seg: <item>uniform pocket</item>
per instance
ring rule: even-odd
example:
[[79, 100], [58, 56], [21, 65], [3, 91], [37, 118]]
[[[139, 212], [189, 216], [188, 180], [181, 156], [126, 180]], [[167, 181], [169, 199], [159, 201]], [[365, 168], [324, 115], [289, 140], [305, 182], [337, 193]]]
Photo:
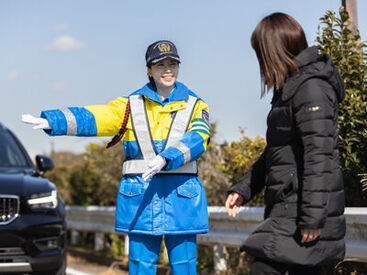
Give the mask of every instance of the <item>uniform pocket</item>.
[[128, 197], [132, 197], [140, 195], [142, 191], [142, 186], [140, 183], [126, 182], [122, 184], [119, 191], [120, 193]]
[[195, 183], [196, 182], [189, 181], [177, 187], [177, 192], [179, 196], [188, 198], [192, 198], [198, 196], [199, 192], [200, 192], [200, 188], [199, 184]]

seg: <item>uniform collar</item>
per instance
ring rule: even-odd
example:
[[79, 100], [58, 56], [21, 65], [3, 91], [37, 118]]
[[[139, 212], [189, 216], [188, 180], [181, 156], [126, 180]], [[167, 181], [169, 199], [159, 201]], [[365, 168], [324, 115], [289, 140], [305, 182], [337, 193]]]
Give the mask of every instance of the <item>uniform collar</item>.
[[153, 101], [154, 101], [163, 105], [164, 105], [170, 102], [177, 101], [186, 101], [188, 100], [189, 92], [188, 88], [183, 84], [179, 82], [175, 81], [175, 88], [167, 98], [166, 98], [162, 101], [156, 91], [155, 85], [150, 82], [151, 83], [148, 83], [139, 90], [138, 89], [137, 94], [141, 94]]

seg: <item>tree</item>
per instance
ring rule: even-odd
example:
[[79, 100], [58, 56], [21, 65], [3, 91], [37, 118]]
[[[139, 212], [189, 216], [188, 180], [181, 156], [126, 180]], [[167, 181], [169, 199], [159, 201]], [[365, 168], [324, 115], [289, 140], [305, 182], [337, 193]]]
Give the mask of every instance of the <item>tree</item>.
[[75, 204], [84, 205], [115, 205], [117, 193], [122, 173], [121, 169], [124, 156], [122, 142], [112, 148], [106, 149], [104, 144], [100, 144], [91, 143], [86, 147], [86, 151], [83, 155], [83, 160], [79, 165], [75, 165], [71, 172], [70, 181], [71, 190], [70, 188], [72, 202]]
[[[237, 183], [239, 180], [259, 157], [265, 147], [265, 139], [258, 137], [252, 139], [246, 136], [244, 131], [241, 130], [242, 137], [239, 141], [222, 144], [215, 143], [216, 123], [211, 123], [210, 127], [211, 141], [206, 151], [198, 161], [199, 173], [199, 177], [205, 188], [208, 205], [224, 205], [228, 191], [232, 185]], [[247, 205], [263, 205], [263, 199], [262, 195], [260, 195]]]
[[79, 154], [75, 154], [71, 152], [51, 152], [51, 156], [54, 161], [55, 165], [54, 169], [46, 173], [46, 177], [57, 186], [58, 191], [62, 196], [65, 201], [65, 203], [70, 204], [70, 188], [69, 184], [70, 180], [70, 174], [73, 166], [82, 161], [82, 156]]
[[124, 157], [122, 142], [109, 149], [105, 149], [105, 144], [100, 145], [92, 143], [87, 145], [85, 153], [77, 155], [72, 153], [58, 152], [53, 153], [53, 157], [55, 161], [55, 169], [45, 175], [57, 186], [59, 191], [65, 200], [67, 204], [82, 205], [115, 205], [116, 201], [116, 196], [121, 176], [122, 161]]
[[361, 190], [358, 174], [360, 174], [367, 171], [367, 83], [366, 44], [362, 41], [358, 31], [354, 33], [348, 28], [350, 23], [348, 19], [348, 14], [344, 13], [343, 6], [339, 12], [339, 19], [334, 12], [328, 10], [323, 18], [321, 16], [318, 34], [316, 41], [321, 51], [330, 55], [333, 59], [335, 65], [344, 81], [346, 92], [346, 97], [339, 107], [339, 138], [340, 160], [345, 184], [346, 198], [347, 206], [359, 206], [366, 205], [366, 201]]
[[70, 202], [75, 205], [99, 205], [100, 197], [98, 193], [100, 177], [95, 165], [94, 160], [86, 158], [84, 160], [74, 165], [71, 171], [70, 176], [70, 180], [69, 184], [70, 188], [69, 190], [70, 198]]
[[224, 173], [218, 166], [224, 162], [224, 153], [222, 149], [222, 146], [215, 142], [216, 123], [210, 123], [210, 130], [211, 140], [206, 151], [198, 161], [199, 177], [202, 182], [205, 189], [207, 200], [208, 205], [224, 205], [225, 200], [227, 196], [227, 192], [230, 188], [231, 184], [229, 176]]
[[[256, 137], [252, 139], [246, 136], [244, 130], [241, 130], [241, 139], [237, 142], [233, 142], [226, 144], [222, 145], [223, 155], [223, 159], [218, 165], [218, 166], [224, 174], [228, 175], [231, 185], [236, 184], [239, 180], [245, 173], [261, 155], [266, 145], [266, 142], [264, 138]], [[246, 205], [250, 206], [259, 205], [264, 205], [263, 198], [263, 193], [259, 194]]]

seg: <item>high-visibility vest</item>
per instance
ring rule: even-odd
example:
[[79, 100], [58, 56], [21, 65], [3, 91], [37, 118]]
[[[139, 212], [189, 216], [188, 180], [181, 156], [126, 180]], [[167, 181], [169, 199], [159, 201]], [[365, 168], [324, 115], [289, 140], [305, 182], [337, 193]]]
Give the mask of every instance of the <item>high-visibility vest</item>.
[[[145, 103], [144, 95], [134, 95], [129, 97], [130, 101], [130, 107], [132, 127], [139, 147], [142, 153], [143, 159], [124, 160], [122, 171], [122, 175], [135, 175], [144, 173], [148, 168], [149, 164], [158, 154], [152, 138]], [[184, 154], [185, 165], [177, 169], [168, 171], [162, 171], [157, 174], [197, 174], [197, 165], [196, 161], [191, 161], [190, 149], [184, 144], [180, 142], [189, 125], [197, 99], [195, 96], [189, 96], [185, 109], [178, 110], [175, 114], [171, 124], [165, 144], [162, 150], [171, 146], [176, 148]]]

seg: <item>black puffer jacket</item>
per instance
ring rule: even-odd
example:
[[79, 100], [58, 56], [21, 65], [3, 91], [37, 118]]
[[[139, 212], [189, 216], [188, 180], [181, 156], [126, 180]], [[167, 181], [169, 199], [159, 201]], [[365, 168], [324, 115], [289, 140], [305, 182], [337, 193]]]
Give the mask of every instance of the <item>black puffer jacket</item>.
[[[265, 220], [244, 243], [242, 249], [258, 257], [264, 257], [275, 261], [292, 264], [318, 265], [343, 259], [345, 252], [344, 236], [346, 231], [344, 213], [345, 200], [343, 188], [342, 175], [339, 166], [337, 115], [338, 103], [344, 98], [345, 92], [342, 81], [329, 56], [318, 54], [317, 47], [312, 47], [303, 51], [295, 60], [300, 69], [300, 74], [289, 78], [280, 91], [274, 91], [271, 110], [267, 119], [268, 128], [267, 133], [267, 147], [260, 158], [237, 184], [229, 192], [237, 192], [243, 196], [246, 202], [250, 200], [265, 186]], [[304, 244], [300, 242], [300, 232], [302, 228], [315, 229], [322, 228], [321, 235], [316, 241]]]

